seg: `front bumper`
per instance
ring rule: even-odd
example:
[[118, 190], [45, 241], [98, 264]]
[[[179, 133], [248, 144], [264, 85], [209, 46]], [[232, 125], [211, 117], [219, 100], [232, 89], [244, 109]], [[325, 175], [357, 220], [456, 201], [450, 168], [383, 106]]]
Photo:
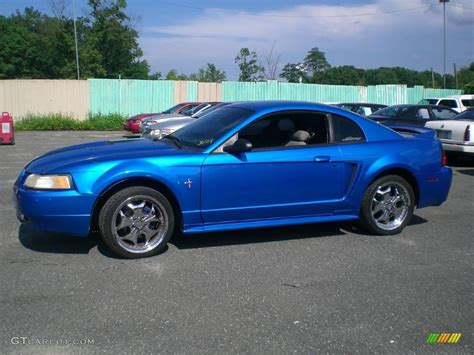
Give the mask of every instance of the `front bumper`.
[[74, 190], [56, 191], [41, 191], [25, 188], [19, 180], [14, 187], [14, 194], [17, 216], [20, 222], [32, 229], [66, 234], [84, 237], [88, 236], [91, 223], [91, 216], [94, 204], [96, 200], [96, 196], [92, 195], [84, 195]]
[[123, 129], [135, 134], [139, 134], [141, 129], [141, 124], [139, 123], [124, 122], [123, 125]]

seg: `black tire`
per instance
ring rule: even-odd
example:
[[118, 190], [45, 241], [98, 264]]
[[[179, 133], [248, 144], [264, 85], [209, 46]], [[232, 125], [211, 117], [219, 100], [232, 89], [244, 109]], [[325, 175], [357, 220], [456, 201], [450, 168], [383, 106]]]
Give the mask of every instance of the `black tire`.
[[[392, 235], [400, 233], [410, 221], [413, 215], [416, 201], [413, 189], [409, 183], [403, 178], [397, 175], [388, 175], [377, 179], [368, 187], [363, 197], [360, 212], [359, 224], [361, 228], [370, 233], [378, 235]], [[390, 228], [388, 222], [384, 228], [379, 227], [384, 223], [377, 223], [372, 210], [375, 197], [376, 198], [378, 187], [391, 186], [391, 185], [395, 186], [401, 190], [405, 190], [407, 198], [406, 208], [402, 215], [405, 217], [393, 221], [393, 228]], [[401, 222], [398, 226], [398, 222]]]
[[[175, 228], [175, 218], [172, 206], [166, 197], [159, 192], [151, 188], [145, 187], [130, 187], [122, 190], [111, 196], [105, 203], [100, 212], [98, 222], [101, 237], [106, 246], [116, 255], [127, 258], [143, 258], [155, 255], [166, 248], [168, 242], [172, 235]], [[142, 224], [137, 228], [134, 223], [133, 226], [127, 226], [120, 230], [117, 230], [117, 218], [123, 218], [117, 215], [119, 214], [128, 221], [137, 217], [133, 217], [136, 211], [128, 208], [127, 201], [131, 204], [138, 203], [142, 199], [148, 201], [153, 209], [158, 209], [163, 219], [166, 223], [160, 221], [145, 223], [138, 221]], [[119, 233], [124, 230], [132, 236], [132, 231], [140, 236], [136, 237], [136, 241], [140, 241], [139, 238], [145, 239], [145, 234], [141, 234], [141, 230], [145, 228], [149, 229], [150, 223], [156, 223], [158, 228], [162, 228], [160, 232], [155, 237], [149, 238], [153, 243], [146, 241], [140, 249], [140, 243], [133, 244], [133, 242], [120, 238]], [[127, 209], [130, 210], [132, 215], [125, 218], [123, 211]], [[144, 207], [142, 207], [142, 216]]]

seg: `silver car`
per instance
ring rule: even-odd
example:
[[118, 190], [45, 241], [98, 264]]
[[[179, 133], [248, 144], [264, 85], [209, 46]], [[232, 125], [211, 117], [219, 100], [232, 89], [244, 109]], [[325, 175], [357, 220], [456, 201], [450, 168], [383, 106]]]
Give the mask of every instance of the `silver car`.
[[211, 103], [203, 110], [201, 110], [191, 116], [178, 117], [161, 120], [157, 123], [153, 125], [146, 127], [142, 133], [142, 137], [154, 140], [160, 139], [167, 135], [172, 133], [181, 128], [210, 112], [219, 107], [221, 107], [230, 104], [228, 103]]
[[141, 133], [143, 134], [147, 128], [155, 124], [167, 121], [171, 119], [182, 118], [188, 118], [194, 115], [198, 114], [209, 107], [217, 103], [203, 103], [199, 105], [191, 107], [187, 110], [180, 111], [182, 113], [164, 114], [160, 114], [154, 115], [142, 120], [141, 127]]

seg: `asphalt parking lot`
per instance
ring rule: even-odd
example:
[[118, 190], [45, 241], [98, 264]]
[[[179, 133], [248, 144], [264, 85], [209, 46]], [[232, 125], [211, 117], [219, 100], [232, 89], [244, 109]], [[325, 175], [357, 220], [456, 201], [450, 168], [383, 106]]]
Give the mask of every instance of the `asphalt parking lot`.
[[[0, 270], [1, 291], [0, 330], [3, 353], [126, 352], [195, 353], [249, 352], [254, 353], [324, 352], [343, 353], [473, 352], [474, 307], [473, 258], [474, 165], [472, 161], [462, 161], [454, 170], [454, 178], [449, 199], [443, 206], [418, 210], [411, 224], [400, 235], [388, 237], [363, 235], [344, 224], [329, 224], [189, 236], [173, 239], [165, 253], [152, 258], [137, 260], [123, 260], [112, 257], [96, 238], [80, 238], [32, 232], [19, 227], [11, 201], [12, 186], [18, 172], [31, 158], [52, 149], [75, 143], [120, 137], [123, 133], [85, 132], [50, 132], [36, 133], [18, 132], [15, 146], [0, 146]], [[426, 344], [429, 333], [463, 333], [458, 344]]]

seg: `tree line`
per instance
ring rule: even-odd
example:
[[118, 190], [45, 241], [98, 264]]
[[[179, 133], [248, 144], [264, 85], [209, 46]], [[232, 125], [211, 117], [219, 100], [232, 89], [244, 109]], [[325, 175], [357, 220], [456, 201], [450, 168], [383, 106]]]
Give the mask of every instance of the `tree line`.
[[[338, 66], [332, 67], [326, 58], [325, 53], [315, 47], [310, 49], [304, 59], [299, 63], [288, 63], [283, 67], [280, 77], [284, 78], [290, 82], [298, 82], [343, 85], [369, 85], [392, 84], [405, 84], [410, 87], [417, 85], [421, 85], [425, 87], [430, 87], [439, 88], [443, 87], [443, 76], [431, 70], [417, 71], [401, 67], [382, 67], [375, 69], [363, 69], [348, 65]], [[446, 88], [461, 88], [466, 89], [470, 87], [474, 87], [474, 62], [471, 62], [469, 66], [464, 67], [457, 71], [456, 76], [450, 74], [446, 74]]]
[[[227, 74], [212, 63], [208, 63], [189, 76], [172, 69], [165, 76], [160, 72], [151, 73], [149, 63], [143, 59], [143, 53], [138, 43], [139, 36], [129, 15], [125, 12], [127, 5], [126, 0], [88, 0], [86, 14], [76, 19], [81, 78], [118, 78], [184, 80], [194, 80], [204, 82], [221, 82], [227, 79]], [[76, 65], [74, 31], [74, 21], [65, 15], [65, 2], [51, 2], [57, 6], [52, 9], [53, 15], [48, 15], [29, 7], [8, 16], [0, 16], [0, 79], [69, 79], [76, 78]], [[350, 65], [332, 66], [327, 60], [324, 52], [315, 47], [310, 49], [300, 63], [288, 63], [281, 67], [280, 62], [281, 55], [274, 55], [275, 43], [267, 55], [259, 57], [256, 51], [241, 47], [234, 60], [239, 69], [239, 81], [255, 81], [284, 79], [289, 82], [349, 85], [404, 84], [409, 86], [420, 85], [439, 88], [443, 85], [442, 75], [431, 70], [417, 71], [401, 67], [382, 67], [375, 69], [361, 69]], [[468, 66], [459, 69], [456, 78], [449, 73], [446, 78], [446, 87], [474, 90], [474, 61]]]

